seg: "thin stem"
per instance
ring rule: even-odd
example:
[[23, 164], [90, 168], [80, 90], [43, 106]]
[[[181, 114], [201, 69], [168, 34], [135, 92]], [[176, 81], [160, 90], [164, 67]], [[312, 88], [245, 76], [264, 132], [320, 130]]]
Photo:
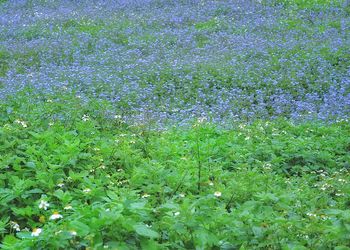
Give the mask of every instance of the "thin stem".
[[182, 185], [184, 181], [186, 176], [187, 176], [188, 172], [188, 169], [187, 169], [181, 180], [178, 185], [174, 191], [171, 196], [172, 197], [175, 195]]
[[232, 202], [234, 197], [234, 193], [233, 193], [230, 198], [230, 199], [226, 205], [225, 208], [228, 212], [230, 212], [229, 209], [230, 211], [230, 206]]
[[200, 150], [199, 139], [197, 135], [197, 144], [196, 142], [197, 150], [197, 155], [198, 171], [198, 184], [197, 182], [198, 193], [200, 193], [201, 189], [201, 173], [202, 165], [200, 157]]

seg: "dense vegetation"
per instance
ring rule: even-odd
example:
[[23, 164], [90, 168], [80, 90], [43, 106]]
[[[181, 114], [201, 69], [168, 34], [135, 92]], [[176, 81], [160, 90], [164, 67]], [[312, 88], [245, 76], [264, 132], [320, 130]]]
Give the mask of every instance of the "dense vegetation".
[[0, 248], [5, 249], [319, 249], [350, 249], [350, 67], [350, 9], [343, 1], [313, 0], [209, 1], [205, 0], [183, 1], [150, 0], [116, 1], [6, 1], [0, 0]]

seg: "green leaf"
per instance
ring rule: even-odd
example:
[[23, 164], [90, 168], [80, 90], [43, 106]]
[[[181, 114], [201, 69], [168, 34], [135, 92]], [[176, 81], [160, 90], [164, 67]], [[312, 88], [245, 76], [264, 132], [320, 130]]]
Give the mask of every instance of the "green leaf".
[[139, 234], [139, 235], [151, 238], [159, 238], [159, 234], [155, 231], [149, 228], [145, 225], [141, 224], [138, 224], [133, 227], [137, 234]]
[[90, 227], [85, 224], [81, 222], [77, 221], [72, 221], [70, 224], [71, 228], [74, 230], [76, 230], [79, 236], [83, 236], [87, 235], [90, 231]]
[[130, 209], [140, 209], [144, 208], [147, 202], [133, 202], [135, 203], [130, 203]]
[[8, 217], [6, 217], [0, 220], [0, 233], [4, 233], [6, 230], [6, 226], [10, 218]]
[[33, 162], [28, 162], [27, 161], [26, 166], [30, 168], [35, 168], [36, 166], [37, 165]]
[[160, 249], [159, 244], [158, 245], [155, 241], [151, 240], [145, 239], [141, 241], [141, 248], [143, 249], [152, 250], [156, 250]]
[[16, 234], [16, 236], [22, 239], [26, 239], [34, 237], [32, 235], [31, 237], [31, 232], [20, 232]]
[[4, 247], [9, 247], [15, 244], [18, 240], [14, 235], [9, 235], [5, 236], [5, 237], [2, 243], [3, 243]]
[[337, 250], [350, 250], [350, 248], [346, 246], [338, 246], [333, 249]]

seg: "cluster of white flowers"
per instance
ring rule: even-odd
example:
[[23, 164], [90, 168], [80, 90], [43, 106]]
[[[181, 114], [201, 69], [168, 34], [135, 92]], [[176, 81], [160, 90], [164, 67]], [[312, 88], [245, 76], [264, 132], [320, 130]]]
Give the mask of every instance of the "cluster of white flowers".
[[308, 216], [314, 218], [318, 217], [317, 216], [316, 214], [309, 212], [305, 214]]
[[26, 122], [24, 121], [19, 120], [15, 120], [15, 123], [20, 124], [23, 128], [27, 128], [28, 126]]
[[83, 121], [85, 122], [90, 120], [90, 117], [88, 115], [84, 114], [82, 118]]

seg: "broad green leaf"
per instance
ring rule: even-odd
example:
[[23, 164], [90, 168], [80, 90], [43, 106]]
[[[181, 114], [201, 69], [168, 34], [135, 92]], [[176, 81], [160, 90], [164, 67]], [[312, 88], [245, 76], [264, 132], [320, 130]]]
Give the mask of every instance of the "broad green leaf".
[[141, 224], [138, 224], [133, 227], [137, 234], [139, 234], [139, 235], [151, 238], [158, 238], [159, 236], [159, 234], [155, 231], [151, 229], [145, 225]]

